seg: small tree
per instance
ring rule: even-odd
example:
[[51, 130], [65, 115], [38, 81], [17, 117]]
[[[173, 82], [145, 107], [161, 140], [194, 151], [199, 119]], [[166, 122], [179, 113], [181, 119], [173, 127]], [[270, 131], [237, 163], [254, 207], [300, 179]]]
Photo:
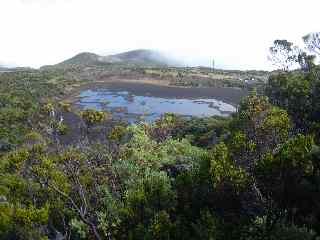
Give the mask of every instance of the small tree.
[[95, 124], [96, 123], [102, 122], [106, 118], [106, 114], [102, 111], [98, 111], [93, 109], [89, 109], [82, 111], [80, 115], [85, 122], [88, 127], [89, 127]]
[[269, 48], [270, 54], [269, 59], [273, 64], [274, 65], [284, 71], [288, 71], [289, 69], [293, 64], [297, 62], [297, 58], [298, 54], [296, 53], [300, 50], [295, 46], [294, 47], [293, 43], [286, 40], [275, 40], [273, 46]]
[[307, 49], [318, 56], [320, 56], [320, 32], [313, 32], [315, 33], [310, 33], [303, 37], [303, 40], [306, 45]]

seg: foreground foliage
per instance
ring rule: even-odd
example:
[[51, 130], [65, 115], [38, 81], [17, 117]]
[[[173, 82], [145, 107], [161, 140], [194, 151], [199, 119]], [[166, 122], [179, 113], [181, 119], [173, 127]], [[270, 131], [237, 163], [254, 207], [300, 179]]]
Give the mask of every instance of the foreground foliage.
[[[266, 97], [253, 92], [239, 104], [237, 112], [228, 118], [215, 117], [207, 118], [183, 118], [169, 113], [151, 124], [142, 123], [129, 125], [119, 123], [108, 125], [111, 121], [103, 112], [88, 110], [82, 112], [78, 120], [87, 131], [78, 131], [83, 135], [76, 144], [61, 144], [62, 135], [78, 129], [74, 126], [62, 126], [63, 120], [59, 117], [62, 111], [72, 115], [70, 106], [56, 102], [49, 90], [60, 92], [58, 87], [36, 75], [17, 73], [4, 75], [5, 80], [1, 89], [0, 124], [0, 239], [195, 239], [320, 239], [320, 181], [319, 114], [317, 94], [320, 80], [318, 67], [314, 66], [307, 71], [280, 72], [271, 76], [266, 87]], [[90, 141], [89, 137], [96, 131], [103, 132], [104, 140]]]

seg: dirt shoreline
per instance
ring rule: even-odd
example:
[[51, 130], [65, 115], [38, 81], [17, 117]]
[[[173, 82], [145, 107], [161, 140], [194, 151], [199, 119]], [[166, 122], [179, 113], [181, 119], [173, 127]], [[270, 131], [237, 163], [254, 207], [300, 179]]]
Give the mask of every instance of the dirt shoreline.
[[151, 80], [150, 81], [140, 80], [127, 80], [116, 80], [98, 81], [87, 83], [74, 87], [70, 92], [65, 100], [73, 103], [77, 100], [80, 93], [85, 90], [92, 89], [101, 89], [106, 88], [110, 90], [119, 91], [126, 91], [138, 96], [150, 96], [166, 98], [183, 98], [190, 99], [209, 98], [213, 98], [225, 102], [234, 106], [238, 105], [241, 99], [248, 94], [248, 91], [242, 89], [230, 88], [199, 87], [189, 87], [171, 86], [164, 83], [160, 84]]

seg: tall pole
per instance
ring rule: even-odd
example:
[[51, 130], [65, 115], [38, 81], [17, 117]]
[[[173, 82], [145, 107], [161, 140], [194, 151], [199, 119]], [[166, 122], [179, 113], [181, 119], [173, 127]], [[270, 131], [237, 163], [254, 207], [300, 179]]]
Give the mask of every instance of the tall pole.
[[212, 71], [214, 71], [215, 63], [214, 59], [212, 59]]

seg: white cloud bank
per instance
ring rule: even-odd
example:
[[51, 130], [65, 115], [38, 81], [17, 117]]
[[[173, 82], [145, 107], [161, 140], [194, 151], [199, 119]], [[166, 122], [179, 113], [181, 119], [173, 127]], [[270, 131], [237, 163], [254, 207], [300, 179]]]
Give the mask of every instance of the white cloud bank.
[[245, 69], [266, 69], [270, 68], [267, 58], [267, 52], [274, 39], [283, 38], [293, 41], [298, 42], [304, 34], [320, 30], [319, 19], [320, 0], [187, 0], [59, 0], [0, 0], [0, 20], [1, 24], [0, 47], [0, 60], [34, 67], [56, 63], [83, 51], [89, 51], [101, 54], [113, 53], [140, 48], [156, 49], [183, 58], [190, 63], [209, 65], [213, 56], [218, 67]]

